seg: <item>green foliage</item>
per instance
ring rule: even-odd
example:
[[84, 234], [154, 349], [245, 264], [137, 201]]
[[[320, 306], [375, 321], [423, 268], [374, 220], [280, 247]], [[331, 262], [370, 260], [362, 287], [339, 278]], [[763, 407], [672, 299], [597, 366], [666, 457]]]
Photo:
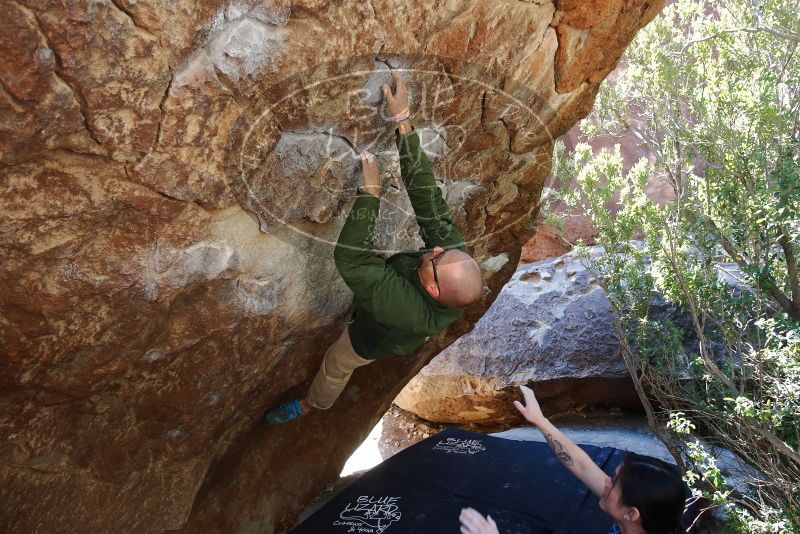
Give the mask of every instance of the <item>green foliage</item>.
[[[589, 137], [630, 135], [653, 154], [626, 171], [619, 149], [594, 154], [590, 145], [579, 145], [569, 155], [560, 143], [555, 147], [553, 171], [561, 185], [559, 193], [568, 204], [579, 207], [598, 229], [602, 255], [581, 248], [591, 267], [600, 274], [616, 314], [617, 330], [658, 410], [658, 418], [673, 434], [686, 461], [686, 480], [716, 506], [737, 503], [728, 513], [734, 527], [741, 532], [800, 532], [800, 285], [797, 256], [800, 239], [800, 128], [800, 7], [792, 0], [763, 1], [741, 0], [710, 4], [696, 0], [678, 0], [639, 34], [623, 59], [624, 67], [600, 90], [593, 115], [582, 127]], [[731, 489], [700, 439], [733, 450], [760, 472], [747, 489]], [[689, 327], [653, 313], [653, 295], [657, 293], [690, 316]], [[664, 205], [655, 204], [644, 191], [652, 180], [667, 181], [675, 198]]]

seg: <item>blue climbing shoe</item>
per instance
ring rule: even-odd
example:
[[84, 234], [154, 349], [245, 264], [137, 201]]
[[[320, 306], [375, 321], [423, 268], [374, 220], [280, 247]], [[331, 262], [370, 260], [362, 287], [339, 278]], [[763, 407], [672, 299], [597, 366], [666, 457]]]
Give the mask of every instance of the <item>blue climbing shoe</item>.
[[267, 424], [272, 425], [280, 425], [297, 418], [303, 414], [303, 410], [299, 400], [295, 399], [295, 400], [285, 402], [271, 409], [265, 413], [264, 418]]

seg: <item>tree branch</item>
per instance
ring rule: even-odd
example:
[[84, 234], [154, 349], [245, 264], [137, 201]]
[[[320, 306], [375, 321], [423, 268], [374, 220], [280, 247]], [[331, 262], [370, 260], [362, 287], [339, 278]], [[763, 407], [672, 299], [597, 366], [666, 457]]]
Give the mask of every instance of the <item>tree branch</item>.
[[782, 32], [766, 26], [756, 26], [758, 27], [745, 28], [741, 28], [722, 30], [714, 34], [687, 41], [681, 49], [681, 53], [684, 53], [687, 49], [695, 44], [717, 38], [723, 34], [742, 33], [756, 33], [763, 32], [794, 42], [800, 42], [800, 35]]
[[[776, 304], [795, 320], [800, 320], [800, 300], [796, 299], [794, 295], [795, 290], [793, 285], [793, 295], [792, 299], [785, 295], [777, 286], [771, 278], [767, 286], [767, 292]], [[713, 220], [709, 218], [707, 220], [710, 228], [719, 240], [724, 250], [731, 258], [736, 263], [741, 267], [743, 266], [748, 267], [752, 265], [743, 257], [728, 238], [722, 232]], [[693, 222], [697, 221], [696, 215], [690, 211], [684, 211], [685, 215]], [[797, 285], [797, 263], [794, 261], [795, 274], [793, 279]], [[787, 257], [787, 266], [788, 264], [788, 255]]]
[[[698, 337], [701, 357], [706, 368], [710, 371], [712, 375], [722, 382], [728, 390], [739, 395], [739, 390], [728, 376], [723, 373], [709, 355], [702, 326], [700, 325], [698, 311], [680, 267], [677, 261], [675, 248], [671, 233], [669, 230], [666, 232], [670, 249], [665, 251], [686, 299], [695, 332]], [[751, 417], [742, 418], [763, 438], [773, 445], [778, 452], [794, 462], [800, 466], [800, 455], [768, 429], [762, 426], [758, 421]]]
[[793, 246], [785, 232], [782, 232], [778, 242], [783, 250], [786, 262], [788, 278], [791, 289], [792, 308], [795, 313], [793, 316], [794, 319], [800, 319], [797, 315], [800, 315], [800, 286], [800, 280], [798, 280], [798, 274], [797, 261]]
[[751, 29], [746, 29], [743, 31], [750, 31], [752, 32], [763, 31], [778, 37], [784, 39], [795, 42], [800, 42], [800, 35], [789, 33], [782, 32], [769, 27], [763, 26], [758, 26], [757, 28]]

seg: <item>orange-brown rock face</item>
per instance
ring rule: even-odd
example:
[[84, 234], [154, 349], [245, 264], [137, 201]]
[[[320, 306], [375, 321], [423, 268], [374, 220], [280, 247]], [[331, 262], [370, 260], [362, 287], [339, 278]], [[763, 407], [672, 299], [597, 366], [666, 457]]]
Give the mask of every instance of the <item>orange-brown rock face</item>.
[[[638, 29], [654, 16], [661, 3], [636, 0], [540, 3], [450, 0], [430, 5], [417, 2], [248, 2], [3, 0], [0, 24], [0, 420], [0, 530], [16, 532], [109, 531], [265, 532], [290, 522], [303, 502], [336, 476], [346, 458], [408, 380], [439, 351], [471, 327], [514, 271], [522, 244], [531, 236], [538, 197], [549, 168], [551, 141], [589, 111], [598, 85]], [[356, 151], [368, 148], [378, 155], [386, 185], [376, 242], [386, 252], [418, 246], [408, 202], [398, 183], [398, 163], [378, 90], [388, 78], [388, 66], [403, 68], [410, 82], [416, 125], [459, 224], [485, 273], [486, 297], [458, 323], [413, 354], [363, 367], [335, 407], [284, 427], [267, 429], [258, 420], [267, 406], [305, 389], [325, 350], [346, 322], [350, 295], [332, 266], [332, 248], [359, 178]]]

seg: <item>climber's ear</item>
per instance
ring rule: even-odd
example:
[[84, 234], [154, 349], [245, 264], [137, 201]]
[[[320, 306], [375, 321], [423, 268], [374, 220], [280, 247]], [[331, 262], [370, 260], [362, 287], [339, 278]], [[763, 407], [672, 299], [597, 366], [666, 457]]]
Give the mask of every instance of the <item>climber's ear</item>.
[[629, 522], [634, 523], [638, 522], [640, 518], [640, 513], [638, 508], [630, 506], [625, 506], [623, 516], [625, 520]]

